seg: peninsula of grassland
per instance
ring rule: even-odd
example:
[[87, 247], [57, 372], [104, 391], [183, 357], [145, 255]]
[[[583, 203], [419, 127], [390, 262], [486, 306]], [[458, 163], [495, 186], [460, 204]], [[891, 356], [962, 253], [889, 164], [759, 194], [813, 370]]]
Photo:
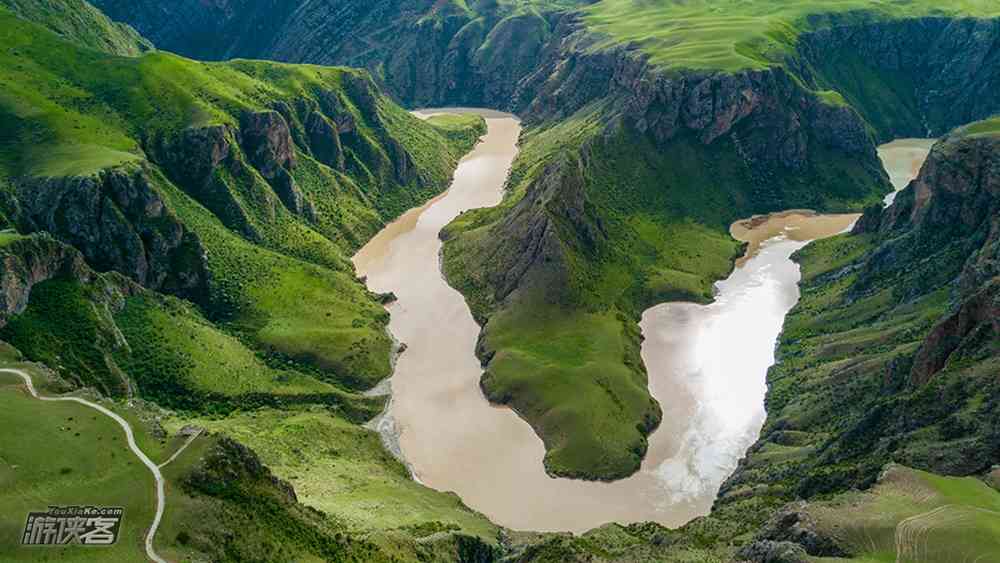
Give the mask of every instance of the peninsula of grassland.
[[[997, 73], [955, 68], [949, 61], [971, 49], [994, 62], [1000, 8], [988, 2], [966, 2], [939, 8], [930, 2], [730, 3], [608, 0], [580, 8], [577, 24], [560, 45], [562, 51], [545, 70], [551, 72], [527, 107], [529, 125], [503, 206], [466, 214], [446, 229], [445, 271], [449, 281], [466, 295], [484, 329], [479, 352], [486, 368], [482, 386], [490, 400], [511, 405], [528, 420], [546, 443], [548, 471], [561, 476], [606, 479], [624, 477], [639, 468], [648, 435], [660, 422], [659, 408], [649, 396], [639, 350], [638, 320], [643, 309], [667, 300], [710, 301], [714, 282], [728, 275], [741, 247], [727, 234], [730, 222], [756, 214], [803, 207], [825, 212], [858, 211], [874, 203], [889, 187], [873, 147], [883, 139], [946, 130], [1000, 110]], [[611, 76], [607, 89], [594, 85], [600, 72]], [[979, 99], [955, 106], [954, 99]]]

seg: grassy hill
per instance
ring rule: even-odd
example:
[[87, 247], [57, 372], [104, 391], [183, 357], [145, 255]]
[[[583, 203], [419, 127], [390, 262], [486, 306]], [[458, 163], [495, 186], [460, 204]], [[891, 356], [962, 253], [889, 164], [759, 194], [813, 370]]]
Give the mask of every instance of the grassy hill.
[[85, 0], [3, 0], [0, 4], [21, 18], [41, 25], [61, 36], [80, 45], [111, 54], [123, 56], [136, 56], [153, 48], [151, 43], [126, 24], [111, 21], [105, 14]]
[[[201, 301], [210, 320], [223, 322], [250, 344], [340, 378], [344, 384], [368, 388], [389, 373], [390, 341], [384, 329], [387, 318], [378, 301], [355, 279], [348, 257], [389, 219], [445, 188], [461, 154], [475, 141], [478, 124], [474, 118], [439, 132], [381, 97], [360, 71], [242, 61], [207, 65], [158, 51], [135, 58], [122, 58], [79, 47], [10, 14], [0, 13], [4, 33], [2, 81], [8, 86], [0, 98], [0, 173], [8, 190], [6, 217], [23, 230], [45, 229], [76, 245], [100, 267], [118, 270], [144, 284], [142, 273], [149, 268], [205, 280], [206, 288], [178, 288], [177, 293]], [[109, 232], [83, 234], [98, 211], [85, 199], [96, 191], [119, 217]], [[247, 119], [260, 119], [278, 141], [248, 156]], [[128, 182], [163, 211], [132, 207], [115, 192], [115, 182]], [[170, 245], [177, 228], [186, 232], [184, 245], [195, 249], [144, 260], [156, 245]], [[80, 216], [82, 225], [57, 221], [61, 214]], [[79, 197], [64, 196], [87, 184], [104, 184], [100, 190], [87, 186]], [[166, 242], [146, 241], [153, 231]]]
[[602, 0], [583, 9], [588, 27], [606, 36], [606, 40], [594, 48], [603, 48], [618, 44], [637, 44], [654, 64], [672, 69], [719, 70], [729, 72], [780, 65], [795, 52], [796, 41], [802, 33], [835, 23], [843, 24], [867, 21], [935, 16], [948, 17], [999, 17], [1000, 7], [987, 0], [960, 0], [944, 4], [927, 0], [884, 1], [880, 0], [853, 0], [776, 2], [769, 0], [700, 0], [692, 1], [670, 0]]
[[[416, 485], [400, 463], [384, 452], [377, 434], [360, 426], [382, 409], [385, 399], [359, 394], [388, 374], [392, 344], [382, 303], [357, 280], [348, 257], [393, 217], [445, 189], [459, 158], [475, 144], [485, 125], [476, 117], [418, 120], [381, 95], [363, 71], [247, 61], [206, 64], [158, 51], [127, 59], [90, 48], [84, 38], [62, 36], [0, 7], [0, 58], [6, 57], [0, 75], [0, 183], [5, 230], [0, 238], [5, 292], [0, 332], [29, 358], [51, 366], [49, 393], [85, 386], [110, 397], [154, 402], [151, 416], [168, 417], [180, 427], [195, 419], [254, 443], [286, 480], [300, 475], [300, 464], [282, 463], [281, 455], [302, 456], [328, 468], [327, 479], [303, 484], [308, 509], [273, 482], [254, 454], [220, 438], [200, 440], [171, 469], [173, 482], [160, 546], [168, 555], [223, 560], [337, 560], [429, 560], [493, 549], [497, 529], [454, 497]], [[17, 466], [38, 468], [39, 487], [64, 487], [70, 493], [92, 487], [82, 501], [134, 504], [134, 528], [120, 548], [122, 560], [139, 560], [144, 497], [120, 500], [116, 493], [131, 487], [122, 468], [120, 487], [92, 488], [98, 477], [80, 472], [92, 466], [90, 452], [66, 447], [80, 459], [73, 467], [45, 448], [23, 456], [17, 448], [3, 446], [3, 458], [18, 452]], [[28, 425], [27, 415], [39, 417], [39, 437], [61, 425], [59, 417], [26, 400], [6, 410], [11, 427]], [[305, 419], [316, 425], [289, 449], [275, 450], [264, 428], [295, 434]], [[357, 517], [387, 500], [401, 504], [384, 522]], [[352, 503], [333, 503], [327, 486], [336, 481], [352, 491]], [[70, 469], [63, 478], [42, 467], [49, 459]], [[163, 445], [140, 435], [143, 447], [154, 458]], [[40, 499], [58, 499], [39, 488]]]
[[797, 208], [833, 211], [858, 210], [877, 201], [885, 189], [878, 171], [866, 164], [869, 154], [851, 155], [818, 139], [820, 127], [801, 132], [812, 151], [799, 164], [784, 166], [771, 153], [747, 158], [745, 148], [759, 132], [751, 123], [708, 144], [698, 138], [698, 132], [685, 131], [665, 142], [626, 129], [608, 132], [601, 120], [607, 111], [598, 105], [554, 126], [531, 129], [522, 139], [522, 152], [515, 164], [504, 203], [495, 209], [470, 211], [447, 227], [443, 267], [450, 283], [464, 293], [484, 330], [480, 355], [488, 364], [482, 386], [492, 401], [511, 405], [528, 419], [547, 445], [546, 468], [562, 476], [607, 479], [621, 478], [637, 470], [646, 449], [646, 436], [660, 423], [660, 408], [647, 392], [646, 371], [639, 356], [641, 311], [666, 300], [712, 301], [714, 282], [728, 275], [743, 247], [728, 234], [730, 223], [757, 213]]
[[936, 145], [920, 177], [886, 212], [869, 211], [857, 232], [813, 243], [794, 256], [802, 267], [801, 300], [787, 317], [777, 351], [778, 363], [768, 372], [767, 421], [760, 437], [722, 490], [711, 514], [671, 531], [648, 525], [606, 526], [574, 539], [550, 537], [528, 542], [526, 559], [537, 561], [645, 560], [654, 561], [921, 561], [988, 560], [997, 551], [996, 465], [1000, 455], [1000, 420], [997, 416], [1000, 340], [995, 323], [997, 301], [996, 178], [998, 136], [989, 122], [960, 129]]

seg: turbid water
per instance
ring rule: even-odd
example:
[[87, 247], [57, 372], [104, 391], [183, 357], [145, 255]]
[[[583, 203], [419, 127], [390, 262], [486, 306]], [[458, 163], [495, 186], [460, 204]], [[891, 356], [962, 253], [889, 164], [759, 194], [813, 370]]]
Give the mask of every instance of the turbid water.
[[892, 183], [896, 190], [885, 198], [885, 205], [891, 205], [898, 191], [906, 187], [910, 181], [918, 175], [920, 168], [927, 157], [932, 146], [938, 139], [900, 139], [878, 147], [878, 152], [890, 177]]
[[399, 300], [390, 306], [390, 331], [408, 347], [399, 358], [391, 381], [392, 401], [379, 425], [393, 447], [406, 461], [416, 479], [433, 488], [456, 492], [464, 502], [499, 524], [516, 529], [580, 532], [608, 522], [655, 521], [675, 527], [709, 511], [720, 486], [758, 435], [764, 420], [765, 379], [785, 315], [798, 300], [799, 269], [789, 257], [809, 241], [842, 232], [856, 220], [857, 215], [825, 216], [806, 211], [793, 211], [740, 221], [732, 226], [733, 236], [750, 243], [747, 254], [729, 278], [717, 284], [717, 300], [709, 305], [670, 303], [648, 309], [640, 322], [645, 339], [641, 353], [649, 371], [650, 391], [663, 405], [664, 421], [650, 439], [650, 448], [639, 473], [611, 484], [550, 478], [543, 469], [544, 447], [529, 425], [508, 409], [489, 405], [478, 386], [482, 371], [474, 352], [478, 329], [461, 295], [446, 284], [439, 270], [439, 230], [464, 210], [498, 204], [513, 159], [520, 127], [514, 116], [487, 112], [489, 131], [480, 145], [459, 165], [451, 190], [424, 206], [411, 211], [380, 233], [355, 258], [355, 264], [373, 291], [394, 291]]

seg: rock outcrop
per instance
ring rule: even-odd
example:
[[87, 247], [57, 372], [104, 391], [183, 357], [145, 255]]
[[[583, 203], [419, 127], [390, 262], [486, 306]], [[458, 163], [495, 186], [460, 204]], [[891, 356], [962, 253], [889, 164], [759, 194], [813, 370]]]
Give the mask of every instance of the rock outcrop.
[[[859, 110], [878, 132], [880, 140], [887, 141], [893, 138], [941, 136], [956, 127], [992, 116], [1000, 110], [1000, 19], [928, 17], [864, 23], [833, 17], [830, 24], [801, 37], [798, 44], [799, 60], [789, 62], [797, 74], [813, 87], [838, 89]], [[862, 81], [851, 77], [860, 75], [868, 78]]]
[[[219, 124], [187, 128], [178, 135], [153, 141], [147, 149], [153, 159], [165, 172], [171, 181], [176, 184], [212, 212], [228, 227], [252, 241], [260, 241], [261, 237], [252, 217], [221, 173], [224, 170], [232, 174], [240, 174], [247, 171], [247, 166], [243, 162], [237, 139], [238, 131], [228, 125]], [[273, 202], [264, 196], [261, 200], [262, 211], [273, 209]]]
[[587, 209], [583, 174], [584, 162], [579, 158], [566, 156], [549, 164], [536, 181], [529, 186], [525, 195], [493, 230], [489, 256], [482, 257], [489, 286], [496, 289], [492, 301], [501, 304], [519, 290], [523, 293], [541, 292], [547, 299], [557, 302], [565, 297], [564, 289], [571, 275], [564, 245], [568, 244], [585, 251], [593, 252], [598, 245], [606, 239], [600, 219]]
[[116, 271], [149, 288], [174, 294], [199, 302], [206, 298], [209, 277], [204, 248], [196, 235], [188, 230], [170, 211], [156, 188], [148, 165], [126, 165], [107, 169], [90, 176], [26, 179], [16, 183], [18, 229], [24, 232], [45, 231], [80, 250], [90, 265], [101, 271]]
[[889, 209], [870, 209], [854, 231], [877, 233], [884, 241], [864, 266], [856, 292], [861, 294], [889, 270], [898, 269], [900, 263], [913, 263], [915, 268], [928, 269], [928, 275], [921, 278], [921, 284], [904, 286], [904, 290], [914, 294], [926, 287], [929, 280], [953, 285], [955, 304], [951, 313], [935, 325], [916, 354], [909, 376], [913, 384], [924, 385], [953, 358], [972, 357], [991, 347], [995, 353], [1000, 341], [1000, 201], [1000, 138], [995, 135], [969, 135], [960, 130], [936, 144], [917, 178], [899, 196]]
[[262, 484], [284, 502], [296, 504], [298, 500], [293, 485], [274, 476], [253, 450], [227, 437], [220, 437], [200, 462], [183, 480], [183, 485], [188, 489], [215, 496], [223, 496], [227, 494], [238, 494], [240, 487], [249, 489]]
[[288, 210], [295, 214], [315, 221], [315, 206], [301, 192], [290, 172], [295, 165], [296, 159], [294, 145], [289, 127], [282, 115], [275, 111], [247, 112], [241, 119], [240, 135], [242, 147], [250, 162], [268, 182]]
[[89, 283], [93, 278], [93, 274], [79, 251], [60, 242], [45, 234], [40, 234], [16, 239], [0, 247], [0, 326], [4, 326], [10, 317], [22, 313], [28, 305], [31, 289], [37, 284], [54, 278], [69, 278]]

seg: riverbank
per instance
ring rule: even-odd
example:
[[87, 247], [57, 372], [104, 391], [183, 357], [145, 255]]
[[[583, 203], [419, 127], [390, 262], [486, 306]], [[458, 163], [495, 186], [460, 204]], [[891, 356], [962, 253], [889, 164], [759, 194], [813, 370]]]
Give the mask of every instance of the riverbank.
[[582, 532], [609, 522], [653, 521], [677, 527], [709, 511], [719, 488], [757, 436], [764, 419], [765, 375], [774, 360], [773, 352], [784, 318], [797, 301], [799, 272], [790, 256], [810, 241], [848, 230], [858, 215], [818, 215], [809, 211], [795, 210], [739, 221], [732, 226], [732, 235], [749, 246], [730, 277], [718, 283], [716, 299], [712, 304], [668, 303], [646, 310], [641, 325], [645, 341], [641, 347], [652, 396], [663, 404], [664, 422], [652, 436], [640, 471], [629, 478], [609, 483], [552, 478], [543, 468], [544, 446], [530, 426], [509, 408], [490, 405], [479, 386], [482, 369], [474, 355], [479, 329], [461, 295], [447, 285], [439, 270], [440, 229], [468, 209], [497, 204], [516, 150], [519, 127], [512, 116], [486, 115], [489, 131], [480, 146], [459, 165], [451, 190], [425, 206], [410, 211], [374, 238], [353, 260], [373, 291], [394, 293], [399, 300], [389, 305], [391, 333], [406, 346], [391, 382], [392, 402], [377, 427], [405, 460], [415, 479], [433, 489], [455, 491], [465, 503], [500, 525], [521, 530]]

